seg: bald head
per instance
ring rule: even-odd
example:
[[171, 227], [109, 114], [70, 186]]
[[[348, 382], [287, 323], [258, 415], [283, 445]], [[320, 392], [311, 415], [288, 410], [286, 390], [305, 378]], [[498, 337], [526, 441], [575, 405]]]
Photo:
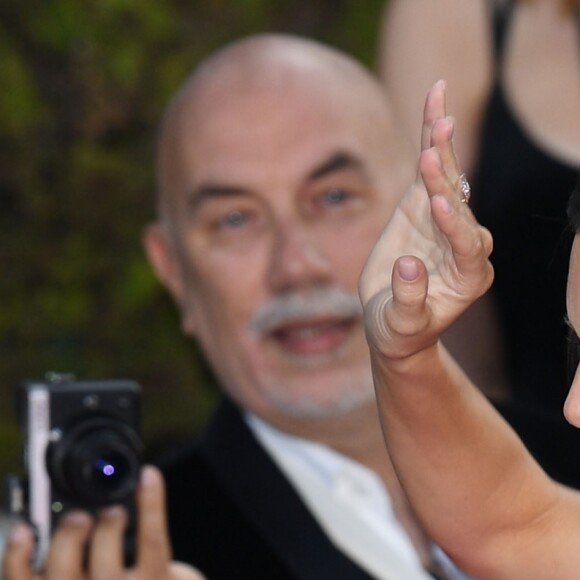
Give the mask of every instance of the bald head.
[[[368, 139], [374, 139], [383, 156], [400, 156], [391, 147], [396, 141], [401, 149], [401, 141], [384, 89], [373, 75], [352, 58], [337, 50], [314, 41], [289, 35], [265, 34], [250, 37], [234, 42], [206, 58], [192, 73], [170, 104], [163, 120], [158, 151], [158, 186], [161, 204], [160, 209], [165, 214], [165, 202], [172, 197], [178, 184], [171, 181], [172, 167], [182, 154], [183, 139], [194, 138], [207, 123], [209, 116], [214, 116], [218, 125], [220, 116], [226, 117], [237, 109], [246, 115], [252, 106], [256, 123], [264, 123], [276, 109], [282, 114], [305, 107], [315, 114], [316, 107], [335, 111], [346, 118], [351, 118]], [[229, 127], [223, 122], [222, 131], [227, 132]], [[309, 121], [304, 115], [304, 123]]]
[[354, 87], [383, 95], [383, 90], [375, 79], [355, 60], [343, 53], [330, 47], [308, 39], [286, 35], [267, 34], [249, 37], [232, 43], [209, 57], [202, 63], [185, 84], [186, 89], [208, 85], [224, 83], [238, 84], [249, 88], [267, 83], [272, 87], [284, 87], [294, 82], [335, 83], [342, 88], [352, 91]]

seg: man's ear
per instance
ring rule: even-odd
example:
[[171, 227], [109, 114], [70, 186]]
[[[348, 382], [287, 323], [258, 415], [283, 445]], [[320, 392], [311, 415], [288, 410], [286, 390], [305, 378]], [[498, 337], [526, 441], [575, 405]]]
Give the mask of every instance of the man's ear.
[[152, 267], [158, 278], [171, 294], [180, 308], [183, 303], [184, 295], [183, 274], [176, 253], [175, 249], [164, 228], [158, 223], [153, 223], [146, 227], [143, 237], [143, 242], [147, 257]]

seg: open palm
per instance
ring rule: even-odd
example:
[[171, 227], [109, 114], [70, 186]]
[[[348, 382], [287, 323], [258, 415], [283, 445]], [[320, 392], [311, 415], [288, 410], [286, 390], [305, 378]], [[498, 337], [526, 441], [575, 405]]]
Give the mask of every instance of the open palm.
[[423, 128], [423, 143], [416, 182], [404, 196], [371, 254], [360, 279], [359, 290], [365, 313], [365, 322], [370, 346], [390, 358], [406, 357], [436, 342], [440, 335], [463, 311], [489, 288], [493, 278], [493, 269], [488, 259], [492, 248], [491, 234], [476, 222], [459, 189], [460, 172], [452, 145], [453, 121], [445, 115], [445, 83], [439, 82], [430, 90], [426, 101]]

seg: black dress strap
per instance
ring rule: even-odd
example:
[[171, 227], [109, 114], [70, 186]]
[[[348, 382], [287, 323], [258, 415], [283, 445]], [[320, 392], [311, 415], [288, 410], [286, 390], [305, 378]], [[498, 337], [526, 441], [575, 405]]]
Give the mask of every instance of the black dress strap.
[[487, 4], [490, 15], [493, 37], [493, 42], [496, 70], [500, 70], [503, 59], [505, 46], [508, 33], [511, 22], [514, 9], [515, 0], [509, 0], [500, 3], [496, 0], [489, 0]]
[[578, 47], [580, 50], [580, 7], [576, 7], [574, 11], [575, 18], [577, 30], [577, 35]]

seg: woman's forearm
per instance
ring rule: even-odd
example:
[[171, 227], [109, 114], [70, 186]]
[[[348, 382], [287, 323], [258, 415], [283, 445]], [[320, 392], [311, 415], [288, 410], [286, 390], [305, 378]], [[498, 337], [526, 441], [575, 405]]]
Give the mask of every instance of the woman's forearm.
[[371, 353], [377, 396], [385, 439], [399, 476], [414, 508], [429, 534], [468, 571], [481, 573], [491, 563], [496, 564], [509, 552], [516, 548], [517, 534], [552, 508], [559, 492], [531, 457], [517, 436], [438, 343], [405, 359], [389, 360], [376, 351]]

